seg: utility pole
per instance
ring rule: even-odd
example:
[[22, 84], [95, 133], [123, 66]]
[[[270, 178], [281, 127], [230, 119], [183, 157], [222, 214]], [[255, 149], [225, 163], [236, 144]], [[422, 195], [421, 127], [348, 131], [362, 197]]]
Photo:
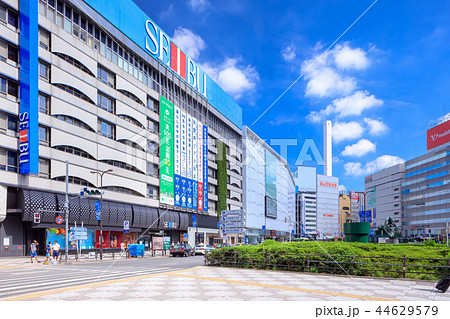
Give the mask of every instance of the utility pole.
[[67, 159], [66, 161], [66, 180], [65, 178], [66, 184], [65, 202], [64, 206], [65, 210], [65, 258], [67, 263], [68, 261], [68, 243], [69, 245], [68, 236], [69, 236], [68, 229], [69, 206], [68, 191], [68, 179], [69, 163]]
[[92, 171], [89, 173], [95, 174], [99, 174], [100, 178], [100, 260], [102, 260], [103, 254], [103, 243], [102, 224], [102, 206], [103, 190], [102, 192], [103, 184], [103, 175], [107, 173], [113, 172], [112, 168], [108, 170], [104, 171]]

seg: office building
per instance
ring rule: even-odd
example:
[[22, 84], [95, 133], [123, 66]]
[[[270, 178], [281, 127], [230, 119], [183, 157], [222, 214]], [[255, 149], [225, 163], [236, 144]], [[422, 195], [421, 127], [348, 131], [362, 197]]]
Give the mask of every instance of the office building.
[[[25, 255], [32, 240], [39, 240], [41, 249], [47, 239], [58, 239], [64, 250], [64, 227], [54, 222], [58, 215], [64, 216], [66, 161], [68, 161], [69, 201], [69, 226], [83, 224], [88, 230], [88, 238], [83, 244], [83, 248], [99, 247], [99, 223], [96, 217], [96, 203], [100, 196], [86, 196], [85, 188], [89, 190], [102, 188], [104, 192], [102, 211], [104, 248], [119, 247], [122, 241], [142, 241], [147, 245], [152, 234], [169, 235], [174, 242], [185, 240], [196, 216], [196, 225], [209, 235], [204, 241], [219, 237], [217, 204], [220, 199], [217, 193], [217, 174], [231, 176], [225, 182], [231, 194], [224, 201], [228, 209], [242, 209], [242, 145], [242, 109], [201, 68], [174, 43], [168, 35], [131, 0], [79, 0], [35, 0], [1, 0], [0, 5], [0, 236], [0, 255]], [[226, 172], [218, 172], [219, 148], [225, 150]], [[123, 233], [124, 220], [130, 223], [130, 233]], [[40, 213], [40, 223], [33, 222], [35, 213]], [[106, 172], [102, 178], [96, 172]]]
[[240, 235], [245, 237], [246, 242], [253, 243], [261, 242], [264, 238], [268, 238], [280, 241], [289, 240], [292, 236], [292, 232], [295, 228], [295, 184], [293, 176], [286, 160], [277, 153], [250, 129], [244, 126], [243, 131], [244, 150], [243, 171], [243, 205], [246, 216], [246, 227], [243, 229], [244, 233]]
[[311, 237], [315, 238], [317, 235], [317, 202], [316, 193], [317, 189], [316, 182], [316, 167], [298, 166], [294, 174], [295, 185], [296, 189], [296, 222], [295, 237]]
[[338, 237], [340, 233], [339, 230], [339, 189], [338, 191], [339, 180], [337, 177], [327, 176], [318, 174], [316, 183], [317, 187], [316, 195], [317, 197], [317, 234], [319, 239], [326, 239]]
[[401, 185], [405, 174], [405, 165], [401, 163], [374, 173], [365, 177], [365, 190], [366, 194], [363, 203], [366, 211], [368, 210], [372, 211], [372, 228], [375, 228], [385, 223], [386, 218], [392, 217], [399, 228], [402, 224], [402, 213]]

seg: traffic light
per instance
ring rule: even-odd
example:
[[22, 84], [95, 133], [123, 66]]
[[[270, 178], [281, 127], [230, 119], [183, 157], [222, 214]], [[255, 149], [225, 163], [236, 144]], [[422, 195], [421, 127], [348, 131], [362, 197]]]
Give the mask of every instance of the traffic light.
[[40, 222], [41, 217], [40, 213], [35, 213], [34, 216], [34, 223], [39, 224]]
[[103, 190], [93, 189], [84, 188], [83, 191], [80, 192], [81, 197], [84, 197], [88, 195], [94, 196], [96, 195], [100, 195], [104, 194], [104, 192]]

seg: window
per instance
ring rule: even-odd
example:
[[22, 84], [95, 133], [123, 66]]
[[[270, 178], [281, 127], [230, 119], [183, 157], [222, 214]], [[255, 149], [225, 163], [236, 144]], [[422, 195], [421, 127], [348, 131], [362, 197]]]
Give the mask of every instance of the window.
[[79, 90], [70, 86], [62, 84], [52, 84], [55, 86], [77, 97], [90, 103], [95, 105], [95, 104], [89, 97]]
[[50, 161], [49, 159], [39, 158], [39, 177], [49, 179], [50, 177]]
[[17, 98], [18, 96], [18, 86], [17, 82], [13, 81], [13, 80], [2, 77], [0, 77], [0, 94], [10, 95], [13, 96]]
[[43, 126], [39, 126], [39, 143], [42, 145], [48, 146], [49, 144], [49, 139], [50, 141], [49, 134], [49, 128]]
[[117, 91], [121, 93], [137, 103], [141, 105], [145, 106], [143, 102], [136, 96], [130, 92], [125, 90], [118, 89]]
[[115, 107], [114, 99], [104, 94], [105, 93], [98, 92], [98, 106], [103, 109], [109, 112], [114, 114], [114, 105]]
[[120, 161], [110, 160], [99, 160], [102, 162], [113, 166], [131, 171], [143, 174], [143, 172], [132, 166], [126, 163]]
[[8, 114], [3, 112], [0, 112], [0, 129], [1, 133], [6, 134], [10, 136], [16, 137], [17, 136], [18, 128], [18, 121], [17, 117]]
[[159, 172], [158, 165], [156, 164], [150, 163], [152, 162], [147, 162], [147, 175], [148, 175], [152, 176], [157, 177], [159, 176]]
[[158, 133], [158, 123], [150, 119], [148, 119], [147, 124], [147, 129], [152, 132], [154, 133]]
[[46, 50], [49, 50], [50, 52], [50, 33], [47, 31], [41, 28], [39, 28], [39, 46]]
[[147, 106], [149, 109], [157, 113], [159, 113], [159, 111], [158, 102], [154, 100], [150, 97], [148, 97], [147, 104], [148, 102]]
[[7, 117], [7, 129], [14, 132], [18, 132], [18, 119], [16, 117], [9, 115]]
[[94, 157], [93, 157], [88, 153], [78, 148], [70, 146], [69, 146], [62, 145], [54, 147], [54, 148], [61, 151], [72, 154], [82, 157], [87, 158], [94, 160]]
[[158, 199], [158, 189], [157, 187], [152, 185], [148, 185], [148, 196], [149, 198]]
[[115, 74], [102, 66], [99, 65], [98, 68], [98, 72], [97, 76], [100, 81], [104, 83], [113, 88], [115, 87]]
[[50, 97], [44, 94], [39, 92], [38, 100], [39, 102], [39, 112], [46, 114], [50, 114]]
[[141, 128], [144, 129], [144, 126], [138, 121], [132, 117], [129, 117], [131, 116], [120, 114], [122, 115], [118, 115], [119, 118], [120, 116], [120, 118]]
[[11, 61], [15, 63], [18, 63], [18, 51], [17, 47], [11, 44], [10, 44], [6, 41], [0, 39], [0, 60], [4, 62]]
[[3, 170], [11, 172], [16, 172], [17, 174], [18, 168], [18, 153], [16, 152], [0, 148], [0, 170]]
[[50, 71], [49, 73], [50, 68], [49, 64], [46, 63], [40, 60], [39, 63], [39, 76], [47, 80], [51, 79], [50, 78]]
[[13, 10], [9, 8], [3, 7], [5, 6], [0, 5], [0, 21], [2, 21], [4, 23], [17, 29], [18, 27], [18, 17], [17, 13]]
[[54, 54], [56, 55], [67, 62], [72, 65], [93, 77], [94, 77], [94, 74], [83, 64], [79, 61], [69, 56], [62, 53], [55, 52]]
[[64, 115], [57, 115], [56, 118], [60, 120], [62, 120], [68, 123], [79, 127], [85, 129], [89, 131], [95, 132], [90, 126], [78, 119], [70, 116]]
[[115, 129], [114, 125], [101, 119], [99, 119], [98, 122], [98, 133], [101, 135], [111, 139], [115, 139]]

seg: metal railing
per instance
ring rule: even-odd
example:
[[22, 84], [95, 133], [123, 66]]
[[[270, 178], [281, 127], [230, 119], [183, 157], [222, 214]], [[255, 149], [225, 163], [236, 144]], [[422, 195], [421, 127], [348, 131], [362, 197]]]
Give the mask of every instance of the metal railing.
[[450, 259], [438, 259], [406, 257], [406, 254], [400, 257], [384, 256], [331, 255], [301, 254], [292, 254], [280, 252], [243, 252], [223, 250], [209, 251], [204, 258], [204, 264], [207, 266], [213, 266], [278, 270], [348, 275], [401, 278], [432, 279], [437, 279], [450, 274]]

